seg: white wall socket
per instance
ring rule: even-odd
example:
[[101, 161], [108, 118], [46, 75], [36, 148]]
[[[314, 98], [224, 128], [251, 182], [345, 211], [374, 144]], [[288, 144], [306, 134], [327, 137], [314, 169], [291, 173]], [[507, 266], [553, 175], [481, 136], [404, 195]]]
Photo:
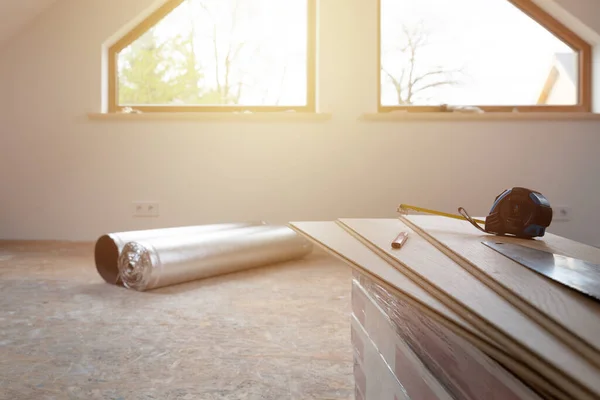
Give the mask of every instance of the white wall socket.
[[567, 221], [571, 220], [572, 215], [571, 208], [567, 206], [558, 206], [556, 207], [552, 207], [553, 211], [553, 221]]
[[159, 202], [142, 201], [144, 202], [132, 202], [132, 215], [135, 217], [159, 217]]

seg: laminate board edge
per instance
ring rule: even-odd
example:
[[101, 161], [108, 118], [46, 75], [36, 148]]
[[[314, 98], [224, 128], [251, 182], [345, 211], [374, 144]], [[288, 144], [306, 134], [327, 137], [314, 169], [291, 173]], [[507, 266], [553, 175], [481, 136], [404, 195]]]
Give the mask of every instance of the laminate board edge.
[[400, 220], [439, 250], [484, 284], [490, 288], [507, 301], [571, 348], [581, 356], [597, 367], [600, 367], [600, 354], [592, 345], [528, 302], [518, 296], [511, 290], [475, 266], [471, 262], [436, 239], [430, 234], [407, 218], [400, 216]]
[[499, 345], [507, 349], [507, 353], [532, 369], [540, 372], [546, 378], [545, 385], [549, 382], [555, 382], [569, 394], [565, 399], [598, 399], [597, 395], [583, 383], [566, 374], [533, 351], [516, 341], [512, 337], [469, 309], [468, 315], [464, 312], [468, 310], [464, 305], [453, 298], [442, 290], [431, 284], [425, 279], [389, 255], [375, 244], [371, 242], [359, 233], [341, 221], [336, 221], [352, 235], [395, 268], [399, 270], [454, 312], [464, 318], [471, 324], [475, 326]]
[[[572, 395], [566, 393], [547, 379], [539, 374], [538, 370], [520, 362], [512, 355], [503, 350], [503, 346], [494, 340], [490, 340], [489, 336], [459, 316], [463, 322], [462, 326], [433, 309], [414, 297], [389, 283], [369, 271], [367, 266], [359, 265], [340, 253], [332, 249], [297, 226], [293, 222], [288, 224], [289, 227], [337, 259], [345, 263], [351, 268], [368, 277], [372, 280], [420, 311], [428, 317], [445, 327], [455, 334], [463, 338], [519, 376], [527, 381], [540, 392], [546, 392], [557, 399], [566, 400], [573, 400]], [[394, 268], [391, 264], [389, 268]], [[582, 397], [587, 399], [592, 397]]]

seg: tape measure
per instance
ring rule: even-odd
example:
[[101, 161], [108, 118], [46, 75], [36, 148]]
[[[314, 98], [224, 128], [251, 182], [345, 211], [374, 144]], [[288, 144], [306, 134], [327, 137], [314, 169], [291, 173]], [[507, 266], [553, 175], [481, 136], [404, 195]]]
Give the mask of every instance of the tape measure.
[[485, 221], [472, 218], [462, 206], [458, 210], [460, 215], [453, 214], [402, 204], [398, 208], [399, 212], [405, 214], [410, 210], [443, 216], [467, 221], [483, 232], [502, 236], [507, 235], [523, 238], [543, 237], [553, 218], [553, 213], [548, 199], [540, 192], [521, 187], [515, 187], [506, 190], [497, 196]]

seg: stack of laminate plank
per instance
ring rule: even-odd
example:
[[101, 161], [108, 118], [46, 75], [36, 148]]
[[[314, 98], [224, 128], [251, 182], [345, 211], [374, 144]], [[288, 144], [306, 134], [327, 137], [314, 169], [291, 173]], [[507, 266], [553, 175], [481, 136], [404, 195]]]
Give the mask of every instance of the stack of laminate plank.
[[[411, 215], [393, 219], [343, 219], [320, 222], [292, 222], [290, 226], [354, 268], [353, 295], [353, 343], [360, 344], [354, 373], [357, 378], [357, 398], [402, 398], [389, 386], [361, 382], [377, 363], [368, 357], [370, 347], [376, 349], [388, 371], [392, 371], [406, 399], [462, 398], [467, 399], [600, 399], [600, 303], [530, 270], [480, 243], [490, 237], [464, 221], [435, 216]], [[494, 236], [494, 240], [520, 244], [600, 264], [600, 249], [547, 233], [542, 239], [530, 240]], [[402, 231], [409, 232], [409, 239], [401, 249], [393, 249], [389, 243]], [[436, 347], [426, 340], [434, 338], [445, 343]], [[390, 387], [387, 393], [380, 393], [383, 387]]]

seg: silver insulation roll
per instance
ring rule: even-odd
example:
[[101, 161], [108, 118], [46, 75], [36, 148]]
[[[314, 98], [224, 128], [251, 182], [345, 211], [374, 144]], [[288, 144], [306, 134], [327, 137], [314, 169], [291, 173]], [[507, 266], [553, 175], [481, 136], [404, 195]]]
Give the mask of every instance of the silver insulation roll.
[[158, 237], [130, 242], [125, 245], [119, 259], [118, 265], [120, 279], [125, 287], [139, 291], [144, 291], [220, 275], [291, 260], [303, 257], [312, 251], [312, 244], [287, 226], [272, 226], [264, 225], [201, 233], [181, 235], [169, 237]]
[[126, 243], [133, 241], [141, 241], [153, 238], [162, 237], [178, 236], [192, 234], [199, 234], [253, 226], [260, 226], [266, 223], [262, 221], [248, 221], [250, 222], [227, 223], [164, 228], [111, 233], [103, 235], [96, 241], [94, 252], [95, 263], [97, 270], [100, 275], [107, 283], [114, 284], [121, 284], [118, 278], [119, 274], [118, 267], [118, 259]]

